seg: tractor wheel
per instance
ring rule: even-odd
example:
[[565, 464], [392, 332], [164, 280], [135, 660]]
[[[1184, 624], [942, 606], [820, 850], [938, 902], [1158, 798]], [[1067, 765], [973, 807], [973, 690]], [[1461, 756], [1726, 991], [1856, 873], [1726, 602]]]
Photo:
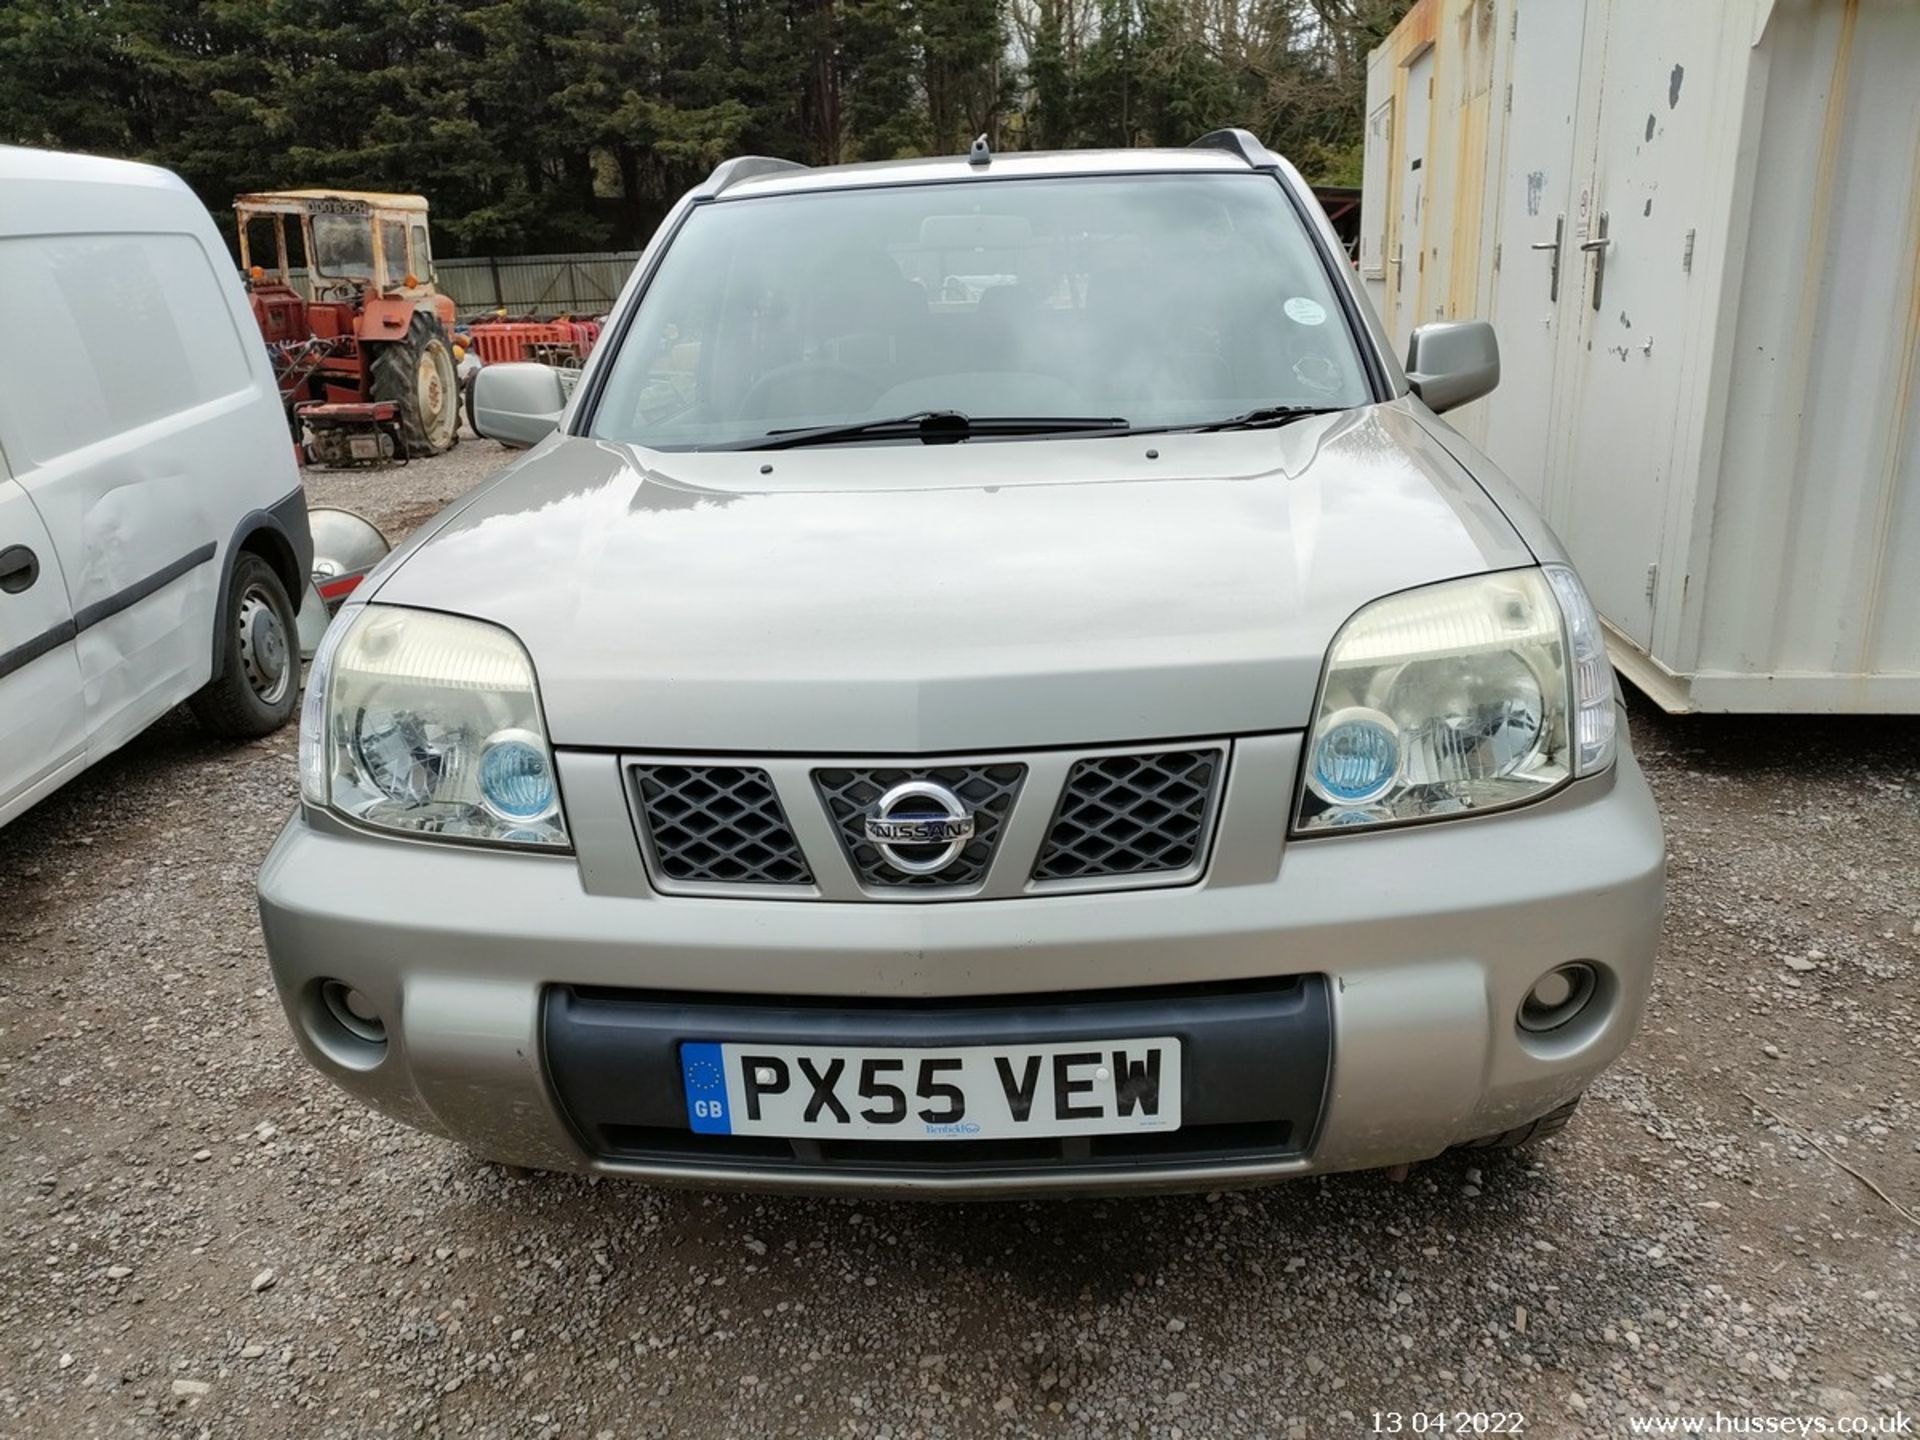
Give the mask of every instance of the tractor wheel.
[[424, 312], [416, 312], [404, 340], [372, 346], [369, 363], [371, 396], [374, 400], [395, 402], [409, 457], [425, 457], [448, 451], [457, 441], [460, 392], [451, 349], [439, 319]]

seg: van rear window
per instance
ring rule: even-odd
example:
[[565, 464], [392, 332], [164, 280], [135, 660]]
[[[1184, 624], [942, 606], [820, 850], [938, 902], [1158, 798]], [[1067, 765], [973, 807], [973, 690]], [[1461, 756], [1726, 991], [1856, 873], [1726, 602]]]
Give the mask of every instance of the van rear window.
[[0, 317], [0, 428], [13, 464], [39, 464], [173, 413], [247, 389], [253, 382], [247, 356], [214, 268], [198, 239], [185, 233], [32, 236], [0, 238], [0, 293], [8, 298]]

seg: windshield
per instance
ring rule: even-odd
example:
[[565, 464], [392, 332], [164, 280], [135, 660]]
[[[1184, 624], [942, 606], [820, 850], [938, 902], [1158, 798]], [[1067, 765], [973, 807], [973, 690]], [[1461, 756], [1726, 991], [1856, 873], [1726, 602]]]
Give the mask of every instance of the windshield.
[[1358, 353], [1314, 246], [1272, 176], [1248, 174], [1060, 178], [882, 187], [711, 203], [690, 213], [652, 281], [616, 356], [591, 426], [594, 436], [666, 449], [748, 444], [771, 433], [948, 409], [976, 417], [1113, 416], [1140, 428], [1205, 424], [1265, 406], [1348, 407], [1372, 399]]
[[372, 223], [367, 213], [346, 214], [320, 212], [311, 216], [316, 268], [325, 276], [369, 278], [373, 275]]

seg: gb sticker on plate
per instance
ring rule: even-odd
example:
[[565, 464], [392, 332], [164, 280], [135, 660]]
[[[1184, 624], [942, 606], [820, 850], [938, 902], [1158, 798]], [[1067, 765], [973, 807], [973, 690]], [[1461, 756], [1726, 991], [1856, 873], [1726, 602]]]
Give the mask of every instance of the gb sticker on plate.
[[690, 1127], [695, 1133], [730, 1134], [732, 1129], [728, 1103], [723, 1046], [715, 1043], [688, 1043], [683, 1045], [681, 1055]]

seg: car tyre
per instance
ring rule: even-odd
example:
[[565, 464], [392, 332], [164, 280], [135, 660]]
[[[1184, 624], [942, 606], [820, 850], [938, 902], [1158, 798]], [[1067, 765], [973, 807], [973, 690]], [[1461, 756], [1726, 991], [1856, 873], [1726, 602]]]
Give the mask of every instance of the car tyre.
[[220, 610], [219, 666], [209, 683], [188, 701], [199, 722], [217, 735], [237, 739], [258, 738], [281, 728], [291, 719], [299, 703], [301, 672], [297, 612], [277, 572], [259, 555], [244, 552], [237, 556]]
[[1464, 1149], [1515, 1149], [1532, 1144], [1558, 1133], [1565, 1128], [1572, 1118], [1581, 1098], [1577, 1096], [1572, 1100], [1523, 1125], [1469, 1142], [1455, 1148]]
[[479, 372], [475, 371], [464, 377], [461, 384], [467, 428], [476, 439], [483, 438], [477, 426], [477, 411], [474, 401], [475, 381]]

